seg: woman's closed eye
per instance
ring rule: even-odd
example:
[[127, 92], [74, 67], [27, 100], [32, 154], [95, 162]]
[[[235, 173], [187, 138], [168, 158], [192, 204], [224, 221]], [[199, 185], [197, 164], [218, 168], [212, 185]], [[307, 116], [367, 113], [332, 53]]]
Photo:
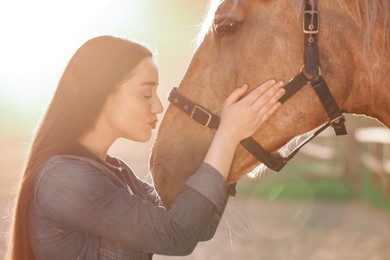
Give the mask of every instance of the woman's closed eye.
[[144, 87], [140, 92], [141, 95], [146, 99], [151, 99], [153, 96], [153, 89], [152, 91], [151, 87], [147, 86], [148, 87]]
[[147, 82], [141, 85], [140, 93], [145, 99], [149, 99], [153, 98], [154, 92], [155, 90], [153, 89], [155, 85], [155, 83], [151, 82]]

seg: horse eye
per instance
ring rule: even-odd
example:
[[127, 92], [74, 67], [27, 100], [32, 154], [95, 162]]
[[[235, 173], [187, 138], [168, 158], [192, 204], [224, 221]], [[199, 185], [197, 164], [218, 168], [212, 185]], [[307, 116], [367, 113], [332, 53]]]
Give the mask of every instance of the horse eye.
[[235, 33], [239, 28], [241, 24], [240, 22], [232, 21], [227, 20], [227, 21], [218, 22], [214, 22], [213, 28], [216, 33], [219, 37], [223, 37], [222, 36]]

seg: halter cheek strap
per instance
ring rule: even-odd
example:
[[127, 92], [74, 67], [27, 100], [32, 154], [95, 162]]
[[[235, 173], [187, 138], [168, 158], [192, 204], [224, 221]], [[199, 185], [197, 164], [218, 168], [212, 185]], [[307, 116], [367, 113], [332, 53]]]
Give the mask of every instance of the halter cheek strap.
[[319, 61], [318, 38], [320, 24], [319, 19], [319, 13], [317, 9], [317, 5], [316, 0], [306, 0], [305, 3], [305, 7], [303, 17], [304, 48], [305, 49], [304, 58], [304, 62], [306, 71], [308, 74], [315, 75], [319, 74]]

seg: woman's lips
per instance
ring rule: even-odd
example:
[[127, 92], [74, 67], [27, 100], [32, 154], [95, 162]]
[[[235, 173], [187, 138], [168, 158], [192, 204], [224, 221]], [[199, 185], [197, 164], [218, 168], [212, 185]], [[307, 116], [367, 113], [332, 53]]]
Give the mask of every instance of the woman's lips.
[[155, 120], [149, 123], [149, 125], [153, 128], [151, 129], [155, 129], [157, 124], [158, 120]]

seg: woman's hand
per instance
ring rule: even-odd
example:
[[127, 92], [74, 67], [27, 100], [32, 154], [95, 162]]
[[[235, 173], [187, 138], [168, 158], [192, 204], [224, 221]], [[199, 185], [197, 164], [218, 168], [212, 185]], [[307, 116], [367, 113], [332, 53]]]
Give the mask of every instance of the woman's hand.
[[259, 86], [244, 97], [243, 96], [246, 92], [248, 88], [246, 84], [243, 86], [234, 90], [225, 101], [221, 117], [221, 122], [216, 134], [222, 134], [228, 136], [237, 143], [253, 134], [281, 105], [278, 101], [286, 91], [282, 88], [285, 82], [281, 81], [277, 82], [274, 80], [269, 80]]
[[269, 80], [252, 91], [247, 96], [243, 97], [248, 88], [247, 84], [234, 90], [225, 101], [221, 117], [221, 121], [205, 158], [204, 162], [209, 164], [218, 170], [226, 181], [228, 175], [237, 145], [242, 140], [252, 135], [281, 105], [278, 101], [286, 91], [282, 88], [285, 83], [281, 81]]

